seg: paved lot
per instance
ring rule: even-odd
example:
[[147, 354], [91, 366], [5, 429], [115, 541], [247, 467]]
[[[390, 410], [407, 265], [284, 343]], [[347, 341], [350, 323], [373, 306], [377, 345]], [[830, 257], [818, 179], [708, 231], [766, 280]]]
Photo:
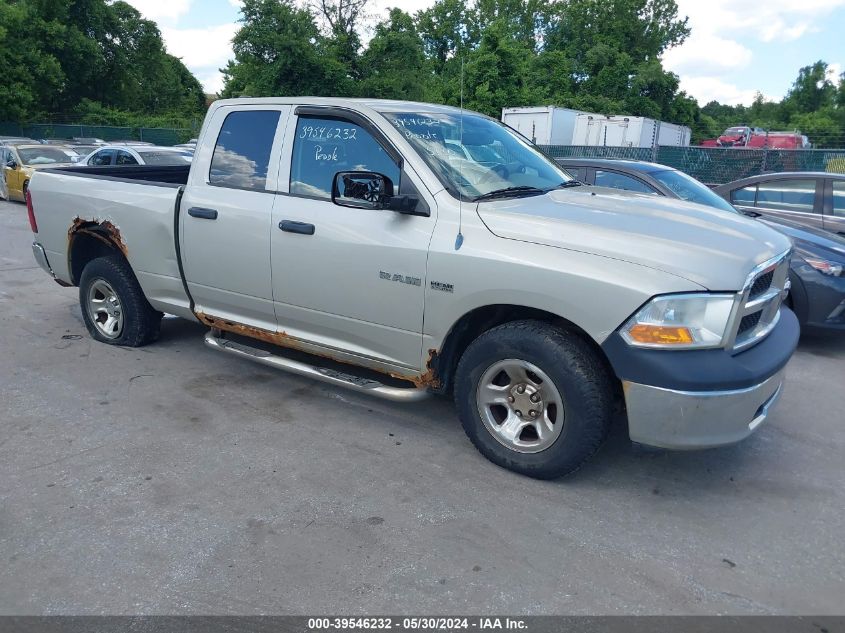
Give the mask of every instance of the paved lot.
[[24, 206], [0, 202], [0, 613], [563, 613], [578, 614], [667, 613], [843, 613], [845, 574], [845, 337], [807, 338], [789, 366], [787, 392], [769, 422], [759, 433], [738, 447], [694, 453], [651, 452], [631, 447], [620, 424], [596, 458], [571, 479], [540, 483], [499, 469], [482, 458], [465, 439], [448, 400], [410, 406], [395, 405], [344, 392], [205, 350], [200, 326], [176, 319], [165, 320], [161, 342], [137, 351], [92, 343], [82, 323], [74, 289], [61, 289], [33, 264]]

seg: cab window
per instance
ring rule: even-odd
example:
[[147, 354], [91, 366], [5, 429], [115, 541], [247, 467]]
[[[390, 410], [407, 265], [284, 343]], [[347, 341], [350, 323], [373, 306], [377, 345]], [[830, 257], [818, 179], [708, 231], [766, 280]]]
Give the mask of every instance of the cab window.
[[641, 193], [652, 194], [656, 194], [656, 191], [641, 181], [630, 176], [618, 172], [598, 169], [595, 169], [595, 185], [599, 186], [626, 190]]
[[331, 200], [331, 192], [335, 173], [343, 171], [367, 171], [382, 174], [390, 179], [397, 194], [400, 186], [400, 169], [382, 146], [365, 128], [345, 120], [306, 116], [298, 118], [291, 165], [290, 193]]
[[[217, 140], [212, 158], [209, 175], [209, 184], [240, 189], [265, 190], [273, 141], [280, 116], [280, 111], [244, 110], [230, 113], [226, 116]], [[161, 161], [151, 161], [161, 165]], [[188, 164], [183, 158], [182, 163]]]

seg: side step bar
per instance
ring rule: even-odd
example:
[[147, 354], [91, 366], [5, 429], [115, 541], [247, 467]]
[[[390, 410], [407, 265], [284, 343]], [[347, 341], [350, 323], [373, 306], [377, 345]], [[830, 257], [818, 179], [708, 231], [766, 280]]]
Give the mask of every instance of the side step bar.
[[205, 343], [209, 348], [253, 361], [292, 373], [388, 400], [398, 402], [415, 402], [428, 398], [431, 394], [426, 388], [404, 388], [387, 386], [377, 381], [326, 368], [311, 365], [255, 348], [218, 336], [212, 330], [205, 337]]

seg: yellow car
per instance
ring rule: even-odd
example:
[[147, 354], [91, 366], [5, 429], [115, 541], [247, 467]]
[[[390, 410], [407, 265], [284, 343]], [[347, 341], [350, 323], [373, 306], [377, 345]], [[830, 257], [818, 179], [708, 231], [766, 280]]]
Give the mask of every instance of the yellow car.
[[4, 147], [4, 165], [3, 170], [10, 200], [24, 201], [27, 187], [35, 170], [43, 168], [70, 165], [78, 158], [78, 154], [69, 147], [58, 145], [32, 144], [21, 144]]

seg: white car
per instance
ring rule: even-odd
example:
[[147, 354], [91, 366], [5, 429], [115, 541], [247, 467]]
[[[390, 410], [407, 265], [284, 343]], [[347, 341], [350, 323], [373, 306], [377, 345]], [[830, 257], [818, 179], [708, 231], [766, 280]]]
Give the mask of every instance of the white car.
[[190, 164], [193, 156], [192, 152], [177, 148], [154, 146], [109, 145], [98, 149], [87, 156], [81, 163], [90, 166], [116, 166], [149, 165], [169, 166]]

